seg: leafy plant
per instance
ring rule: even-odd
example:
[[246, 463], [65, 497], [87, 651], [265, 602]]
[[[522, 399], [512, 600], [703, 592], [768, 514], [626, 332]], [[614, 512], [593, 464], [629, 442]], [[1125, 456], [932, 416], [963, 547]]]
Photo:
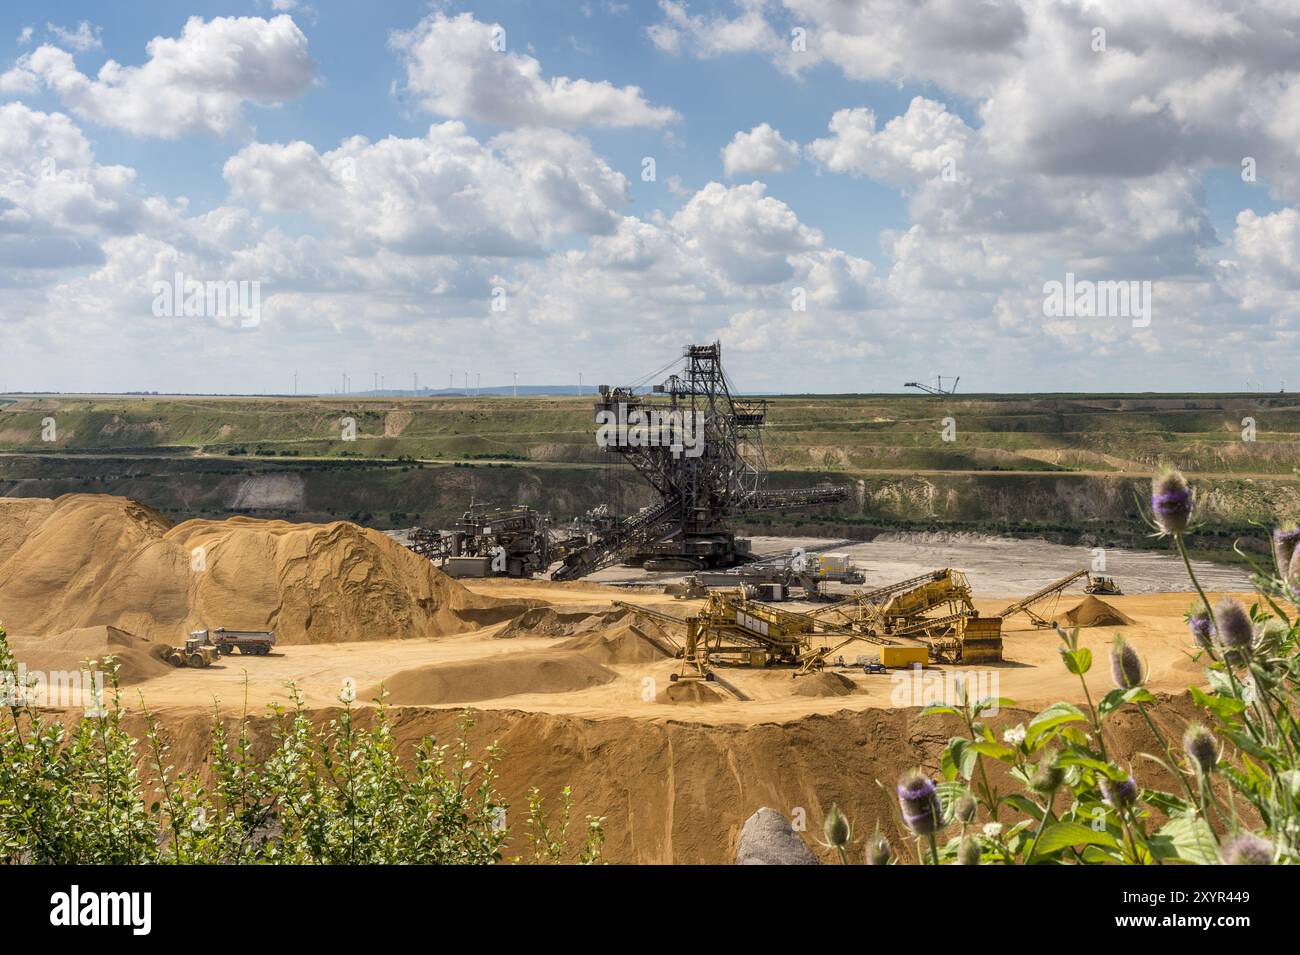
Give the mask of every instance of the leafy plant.
[[[1248, 610], [1230, 597], [1212, 608], [1186, 554], [1195, 494], [1175, 470], [1156, 476], [1151, 501], [1155, 534], [1170, 538], [1183, 560], [1199, 601], [1187, 615], [1196, 660], [1204, 663], [1208, 691], [1194, 686], [1188, 692], [1205, 721], [1188, 722], [1177, 744], [1152, 720], [1146, 670], [1137, 650], [1117, 635], [1109, 659], [1114, 689], [1094, 701], [1085, 678], [1095, 664], [1091, 650], [1080, 645], [1078, 631], [1057, 630], [1061, 664], [1079, 679], [1083, 705], [1058, 701], [998, 737], [985, 717], [993, 707], [1014, 706], [1009, 699], [960, 700], [957, 705], [926, 706], [923, 715], [957, 717], [966, 732], [949, 740], [943, 752], [938, 783], [916, 770], [898, 782], [896, 822], [916, 839], [916, 858], [921, 864], [960, 863], [1052, 864], [1091, 863], [1152, 864], [1259, 864], [1296, 862], [1300, 827], [1300, 697], [1300, 620], [1293, 617], [1300, 600], [1299, 529], [1274, 532], [1275, 567], [1266, 570], [1239, 548], [1237, 553], [1253, 564], [1260, 600]], [[1106, 741], [1107, 722], [1124, 710], [1137, 712], [1155, 739], [1158, 752], [1137, 754], [1165, 784], [1140, 788], [1132, 766], [1122, 765]], [[882, 864], [904, 862], [877, 830], [867, 847], [867, 861]], [[991, 783], [990, 763], [1002, 763], [1017, 789], [1003, 792]], [[952, 833], [941, 845], [937, 832]]]
[[[413, 760], [401, 761], [382, 700], [365, 727], [348, 692], [338, 715], [316, 727], [294, 687], [292, 709], [273, 708], [269, 748], [254, 741], [246, 711], [232, 727], [215, 711], [210, 730], [210, 780], [174, 768], [170, 738], [155, 713], [144, 710], [144, 740], [135, 739], [124, 727], [121, 694], [111, 662], [110, 702], [70, 725], [46, 717], [17, 682], [18, 667], [0, 627], [0, 672], [14, 689], [4, 701], [8, 718], [0, 729], [0, 862], [67, 864], [217, 864], [240, 863], [323, 864], [482, 864], [500, 861], [510, 837], [506, 803], [495, 789], [500, 750], [494, 743], [476, 756], [468, 741], [473, 718], [463, 716], [457, 741], [445, 745], [430, 737], [419, 741]], [[572, 848], [568, 836], [573, 794], [565, 787], [557, 820], [549, 821], [540, 791], [531, 790], [526, 824], [534, 861], [599, 863], [604, 839], [603, 820], [589, 817], [585, 834]]]

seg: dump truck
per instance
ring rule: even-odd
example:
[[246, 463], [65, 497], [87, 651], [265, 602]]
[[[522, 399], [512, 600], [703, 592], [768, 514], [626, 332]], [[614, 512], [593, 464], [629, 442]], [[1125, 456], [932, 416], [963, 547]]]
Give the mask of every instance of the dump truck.
[[220, 651], [214, 646], [206, 642], [205, 638], [191, 634], [186, 640], [183, 647], [171, 646], [164, 655], [164, 659], [176, 667], [206, 668], [212, 665], [220, 659]]
[[274, 631], [239, 631], [219, 628], [193, 631], [190, 636], [214, 647], [221, 653], [227, 655], [233, 654], [237, 648], [241, 654], [254, 655], [268, 655], [276, 641]]

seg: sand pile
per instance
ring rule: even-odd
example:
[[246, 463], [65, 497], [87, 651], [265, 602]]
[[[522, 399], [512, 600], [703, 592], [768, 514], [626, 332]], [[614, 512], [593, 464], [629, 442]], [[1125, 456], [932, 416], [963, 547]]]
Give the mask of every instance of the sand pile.
[[684, 680], [670, 683], [656, 695], [656, 702], [674, 704], [706, 704], [723, 702], [724, 696], [707, 682], [700, 680]]
[[521, 636], [569, 636], [577, 633], [589, 631], [607, 622], [611, 616], [622, 615], [624, 611], [593, 613], [589, 610], [565, 610], [559, 607], [532, 607], [516, 617], [497, 633], [498, 638], [511, 638]]
[[795, 685], [791, 695], [802, 697], [836, 697], [848, 695], [856, 691], [856, 684], [848, 677], [840, 673], [825, 670], [798, 678], [794, 681]]
[[1056, 616], [1056, 622], [1064, 626], [1078, 627], [1082, 628], [1104, 626], [1129, 625], [1135, 622], [1113, 606], [1089, 594], [1080, 604]]
[[0, 622], [13, 632], [46, 635], [84, 627], [114, 625], [151, 641], [179, 643], [188, 631], [205, 627], [275, 630], [281, 645], [438, 636], [468, 630], [517, 615], [524, 603], [477, 596], [383, 534], [345, 522], [316, 525], [238, 517], [223, 521], [192, 520], [173, 527], [158, 512], [118, 496], [75, 494], [52, 500], [0, 499]]
[[[579, 653], [545, 651], [534, 653], [513, 653], [494, 659], [433, 665], [401, 671], [384, 681], [381, 688], [388, 690], [387, 702], [396, 705], [428, 705], [484, 701], [525, 693], [567, 693], [605, 684], [615, 680], [616, 674]], [[359, 699], [369, 701], [380, 696], [381, 686], [376, 684], [359, 693]]]
[[557, 645], [557, 649], [576, 651], [601, 664], [630, 664], [653, 663], [674, 656], [673, 646], [658, 627], [639, 616], [620, 614], [613, 624], [598, 630], [572, 638]]
[[[173, 668], [161, 658], [165, 645], [142, 640], [120, 629], [105, 626], [76, 629], [49, 637], [10, 636], [9, 643], [18, 661], [26, 666], [28, 672], [58, 672], [73, 673], [84, 669], [105, 670], [102, 661], [111, 655], [117, 663], [119, 684], [126, 686], [170, 672]], [[87, 668], [87, 661], [96, 662]]]

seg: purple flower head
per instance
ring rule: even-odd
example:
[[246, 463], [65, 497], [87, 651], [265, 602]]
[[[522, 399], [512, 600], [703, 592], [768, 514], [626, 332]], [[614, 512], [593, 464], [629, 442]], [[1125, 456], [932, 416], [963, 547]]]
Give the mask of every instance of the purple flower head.
[[1245, 607], [1236, 599], [1226, 596], [1213, 608], [1219, 642], [1229, 651], [1247, 651], [1254, 641], [1254, 625]]
[[1121, 636], [1117, 636], [1111, 648], [1110, 659], [1113, 680], [1118, 688], [1127, 690], [1142, 685], [1144, 678], [1144, 670], [1142, 662], [1135, 649]]
[[918, 770], [914, 770], [901, 778], [897, 786], [897, 793], [903, 818], [906, 825], [916, 835], [930, 835], [939, 828], [940, 807], [934, 782]]
[[1099, 784], [1104, 801], [1109, 805], [1119, 810], [1123, 810], [1136, 802], [1139, 792], [1136, 782], [1131, 775], [1120, 781], [1114, 780], [1107, 776], [1102, 777]]
[[1184, 532], [1187, 528], [1193, 508], [1193, 492], [1189, 484], [1179, 471], [1169, 469], [1162, 472], [1155, 477], [1152, 484], [1151, 504], [1156, 522], [1163, 532], [1176, 535]]
[[1211, 616], [1208, 610], [1201, 606], [1190, 614], [1188, 618], [1188, 624], [1190, 632], [1197, 646], [1203, 649], [1211, 649], [1213, 639], [1213, 624]]
[[1268, 841], [1251, 833], [1242, 832], [1225, 843], [1221, 849], [1221, 857], [1224, 864], [1231, 865], [1270, 865], [1273, 861], [1274, 852], [1272, 844]]

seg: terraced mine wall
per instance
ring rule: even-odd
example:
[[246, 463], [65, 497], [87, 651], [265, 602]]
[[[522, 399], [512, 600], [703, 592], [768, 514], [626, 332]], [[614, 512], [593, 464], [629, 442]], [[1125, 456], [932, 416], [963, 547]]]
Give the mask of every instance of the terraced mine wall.
[[[0, 494], [31, 497], [82, 491], [114, 493], [145, 502], [175, 520], [243, 514], [314, 521], [344, 518], [377, 528], [449, 525], [472, 501], [536, 506], [559, 524], [605, 502], [624, 515], [653, 502], [647, 487], [594, 446], [591, 397], [303, 397], [32, 396], [0, 398]], [[740, 524], [743, 532], [867, 539], [884, 530], [950, 531], [1034, 536], [1065, 543], [1149, 546], [1134, 498], [1147, 496], [1145, 482], [1161, 462], [1181, 467], [1199, 489], [1197, 550], [1230, 556], [1234, 537], [1260, 537], [1259, 525], [1300, 518], [1300, 394], [1148, 395], [777, 396], [769, 400], [765, 444], [773, 487], [797, 487], [828, 480], [851, 485], [850, 500], [836, 507], [750, 515]]]
[[[305, 461], [141, 456], [25, 456], [0, 456], [0, 496], [51, 497], [77, 492], [111, 493], [142, 501], [175, 521], [242, 514], [299, 521], [349, 520], [382, 529], [424, 525], [447, 526], [473, 501], [535, 506], [561, 523], [611, 500], [622, 514], [653, 502], [651, 491], [623, 467], [462, 462], [450, 464], [332, 460]], [[1061, 472], [881, 474], [815, 470], [781, 470], [770, 475], [773, 487], [800, 487], [828, 480], [849, 485], [849, 500], [836, 506], [748, 515], [738, 526], [746, 533], [870, 539], [885, 530], [950, 531], [1039, 537], [1059, 542], [1141, 547], [1151, 545], [1138, 508], [1149, 487], [1145, 477]], [[1259, 526], [1300, 517], [1300, 482], [1279, 478], [1198, 477], [1199, 550], [1230, 553], [1233, 539], [1260, 537]]]
[[[765, 442], [769, 465], [778, 468], [848, 471], [923, 471], [1148, 472], [1163, 460], [1189, 471], [1289, 477], [1300, 462], [1300, 394], [1250, 394], [1246, 395], [928, 396], [780, 396], [769, 399]], [[527, 463], [592, 463], [596, 458], [591, 397], [478, 398], [468, 397], [171, 398], [154, 396], [0, 398], [0, 452], [180, 452], [239, 457], [414, 458], [428, 460], [500, 460]]]

